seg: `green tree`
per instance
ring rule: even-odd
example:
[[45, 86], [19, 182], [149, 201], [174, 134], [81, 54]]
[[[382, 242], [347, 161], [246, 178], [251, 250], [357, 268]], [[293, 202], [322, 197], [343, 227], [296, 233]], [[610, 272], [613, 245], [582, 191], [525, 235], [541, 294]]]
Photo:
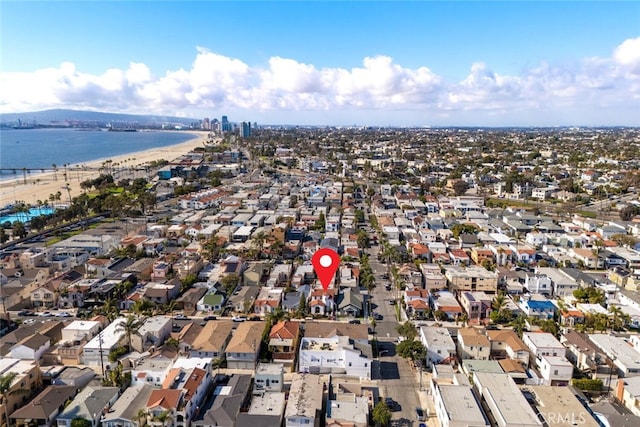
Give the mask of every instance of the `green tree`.
[[71, 422], [71, 427], [92, 427], [92, 422], [86, 419], [81, 417], [76, 417], [78, 418], [74, 418]]
[[238, 274], [234, 273], [224, 276], [220, 281], [220, 282], [223, 286], [227, 295], [231, 294], [237, 286], [239, 282], [240, 278], [239, 278]]
[[372, 417], [373, 421], [381, 426], [386, 427], [390, 421], [392, 416], [390, 411], [385, 402], [381, 400], [375, 406], [372, 413]]
[[600, 290], [594, 287], [589, 287], [585, 288], [581, 288], [573, 291], [573, 295], [579, 302], [584, 303], [599, 304], [604, 305], [606, 299], [603, 291]]
[[12, 232], [13, 236], [16, 236], [20, 238], [23, 238], [27, 236], [27, 232], [26, 229], [21, 221], [15, 221], [13, 224], [12, 228]]
[[163, 427], [165, 427], [166, 423], [170, 420], [172, 419], [171, 411], [169, 410], [165, 410], [153, 417], [153, 421], [160, 422], [162, 426]]
[[405, 321], [404, 323], [400, 324], [396, 327], [396, 332], [397, 330], [398, 334], [404, 337], [409, 341], [413, 341], [416, 337], [417, 335], [417, 331], [414, 325], [409, 321]]
[[143, 324], [146, 319], [132, 315], [128, 315], [126, 319], [119, 322], [115, 329], [116, 332], [124, 332], [127, 339], [127, 343], [130, 352], [131, 350], [131, 339], [133, 335], [138, 333], [138, 331]]
[[399, 355], [404, 358], [411, 359], [414, 363], [420, 361], [424, 360], [426, 356], [426, 349], [423, 344], [419, 341], [415, 340], [405, 340], [400, 343], [396, 346], [396, 350]]
[[15, 372], [10, 372], [5, 375], [0, 375], [0, 394], [2, 397], [3, 408], [5, 413], [5, 419], [8, 427], [10, 424], [9, 419], [8, 396], [12, 394], [16, 393], [16, 390], [11, 390], [12, 384], [14, 380], [18, 374]]
[[147, 424], [147, 413], [145, 408], [141, 408], [141, 410], [140, 408], [134, 417], [133, 416], [133, 421], [135, 421], [136, 422], [138, 427], [141, 427]]

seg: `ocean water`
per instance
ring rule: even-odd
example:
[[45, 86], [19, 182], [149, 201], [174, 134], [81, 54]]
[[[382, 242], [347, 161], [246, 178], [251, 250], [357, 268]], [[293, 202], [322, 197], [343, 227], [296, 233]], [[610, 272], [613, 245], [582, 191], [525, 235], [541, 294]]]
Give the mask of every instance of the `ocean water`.
[[54, 163], [60, 169], [63, 164], [74, 164], [101, 159], [107, 159], [114, 156], [178, 144], [194, 138], [192, 133], [176, 131], [127, 132], [85, 131], [71, 129], [2, 129], [0, 135], [0, 179], [10, 179], [16, 176], [12, 168], [20, 175], [23, 168], [51, 170]]

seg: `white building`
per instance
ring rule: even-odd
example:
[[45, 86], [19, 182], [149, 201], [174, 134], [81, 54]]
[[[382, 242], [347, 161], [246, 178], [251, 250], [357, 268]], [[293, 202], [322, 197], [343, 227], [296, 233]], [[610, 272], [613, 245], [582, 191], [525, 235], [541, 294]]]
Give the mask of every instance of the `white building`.
[[90, 340], [97, 335], [101, 327], [101, 323], [97, 321], [83, 320], [75, 320], [61, 330], [61, 342], [68, 342], [72, 343], [76, 341]]
[[543, 356], [538, 359], [538, 364], [540, 372], [544, 381], [544, 385], [559, 386], [565, 386], [569, 384], [572, 378], [574, 366], [565, 357], [551, 356]]
[[101, 356], [102, 358], [102, 362], [106, 367], [109, 363], [109, 352], [117, 347], [119, 343], [123, 338], [125, 334], [124, 330], [120, 325], [122, 322], [126, 323], [126, 318], [121, 317], [116, 319], [101, 332], [89, 341], [83, 348], [83, 357], [82, 355], [83, 364], [91, 366], [101, 366]]
[[456, 354], [456, 347], [450, 334], [446, 328], [436, 327], [430, 327], [422, 326], [419, 331], [420, 340], [427, 350], [425, 366], [430, 367], [433, 365], [453, 360]]
[[476, 399], [470, 387], [461, 385], [438, 384], [432, 381], [431, 388], [435, 407], [436, 415], [441, 426], [446, 427], [471, 426], [478, 427], [484, 426], [489, 427], [490, 424], [481, 408], [480, 404]]
[[542, 427], [543, 423], [539, 419], [525, 398], [512, 378], [507, 374], [499, 374], [476, 372], [473, 375], [474, 387], [489, 409], [498, 427]]
[[349, 343], [349, 337], [345, 336], [336, 336], [328, 338], [302, 338], [299, 353], [299, 372], [305, 373], [324, 374], [322, 373], [344, 374], [359, 377], [365, 379], [371, 379], [371, 368], [372, 360]]
[[522, 340], [536, 357], [538, 359], [542, 356], [548, 356], [561, 357], [565, 355], [566, 349], [552, 334], [541, 332], [524, 332]]
[[320, 376], [313, 376], [302, 374], [294, 374], [291, 384], [285, 412], [285, 427], [319, 427], [321, 421], [323, 417], [322, 411], [324, 382]]
[[640, 352], [637, 351], [628, 343], [623, 338], [604, 334], [589, 334], [589, 339], [603, 351], [614, 363], [618, 369], [620, 375], [624, 377], [640, 375]]

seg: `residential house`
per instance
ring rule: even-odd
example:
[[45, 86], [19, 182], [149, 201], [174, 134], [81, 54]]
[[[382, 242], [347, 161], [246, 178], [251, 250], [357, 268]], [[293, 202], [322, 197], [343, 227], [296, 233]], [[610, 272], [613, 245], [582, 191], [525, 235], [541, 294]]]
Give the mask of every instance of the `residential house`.
[[154, 388], [148, 385], [142, 385], [140, 386], [127, 388], [106, 414], [102, 417], [102, 427], [142, 427], [146, 422], [146, 416], [142, 419], [137, 418], [140, 410], [144, 410], [149, 399], [150, 395]]
[[238, 326], [225, 351], [227, 363], [227, 367], [231, 369], [255, 369], [260, 349], [262, 334], [265, 326], [265, 322], [241, 322]]
[[340, 294], [338, 298], [338, 312], [342, 315], [354, 317], [358, 317], [362, 315], [363, 311], [363, 305], [362, 296], [358, 290], [351, 288], [345, 288]]
[[99, 427], [102, 417], [116, 401], [119, 395], [119, 387], [99, 387], [87, 386], [79, 393], [75, 397], [71, 402], [56, 418], [57, 423], [57, 427], [70, 427], [73, 420], [77, 418], [82, 418], [91, 422], [91, 427]]
[[494, 253], [489, 248], [481, 247], [472, 247], [471, 250], [471, 258], [476, 265], [483, 265], [483, 263], [494, 263]]
[[[11, 423], [19, 426], [26, 425], [34, 425], [40, 427], [54, 427], [56, 418], [63, 410], [65, 406], [76, 394], [77, 390], [77, 386], [61, 386], [55, 385], [47, 387], [41, 392], [27, 405], [21, 407], [11, 413], [9, 418]], [[102, 414], [100, 409], [100, 416]]]
[[502, 330], [487, 330], [486, 333], [491, 343], [491, 357], [495, 359], [501, 359], [508, 358], [521, 362], [525, 367], [529, 367], [529, 349], [526, 344], [522, 341], [514, 331], [510, 329], [506, 329]]
[[143, 298], [148, 301], [155, 304], [166, 304], [170, 301], [178, 298], [180, 294], [180, 284], [179, 280], [175, 279], [165, 283], [157, 283], [151, 282], [147, 284], [144, 290]]
[[539, 358], [537, 363], [545, 385], [556, 386], [564, 386], [569, 385], [573, 375], [574, 365], [562, 356], [553, 356], [541, 355]]
[[[178, 414], [184, 407], [183, 397], [185, 392], [180, 389], [167, 388], [153, 389], [145, 405], [148, 414], [146, 422], [149, 426], [156, 427], [177, 427], [177, 420]], [[164, 422], [158, 421], [158, 417], [165, 413], [168, 419]]]
[[190, 357], [218, 359], [222, 358], [232, 337], [233, 323], [227, 320], [218, 320], [214, 321], [208, 321], [199, 331], [196, 337], [191, 341], [188, 352]]
[[423, 326], [419, 328], [419, 336], [420, 340], [427, 350], [425, 361], [426, 361], [426, 367], [430, 367], [436, 364], [445, 363], [449, 363], [455, 359], [456, 353], [456, 346], [447, 329], [440, 327], [427, 327]]
[[315, 337], [303, 337], [301, 341], [298, 359], [298, 369], [301, 373], [324, 374], [344, 374], [359, 377], [367, 380], [371, 379], [371, 372], [372, 358], [363, 353], [347, 336], [333, 335], [335, 336], [325, 338]]
[[459, 295], [459, 301], [462, 307], [467, 314], [468, 322], [471, 323], [477, 323], [481, 320], [490, 317], [492, 298], [484, 292], [461, 292]]
[[499, 427], [542, 427], [543, 425], [533, 409], [529, 404], [512, 378], [506, 374], [498, 374], [479, 372], [473, 373], [473, 384], [478, 396], [482, 399], [483, 405], [489, 409], [495, 422], [495, 425]]
[[285, 411], [285, 416], [284, 427], [320, 427], [323, 420], [323, 391], [325, 383], [320, 376], [312, 376], [304, 374], [294, 374], [292, 379]]
[[429, 264], [424, 263], [419, 265], [420, 270], [423, 276], [423, 287], [428, 290], [439, 290], [447, 288], [447, 279], [442, 273], [439, 265]]
[[565, 355], [566, 349], [552, 334], [543, 332], [524, 332], [522, 340], [529, 349], [533, 355], [538, 359], [538, 364], [541, 356], [564, 357]]
[[280, 307], [283, 296], [284, 290], [283, 288], [273, 288], [263, 287], [260, 291], [254, 303], [254, 313], [259, 314], [265, 316], [274, 312]]
[[589, 334], [589, 338], [601, 351], [605, 353], [608, 358], [612, 360], [618, 371], [618, 373], [621, 377], [640, 376], [640, 367], [638, 363], [640, 359], [640, 352], [635, 349], [629, 342], [622, 337], [604, 334]]
[[440, 291], [435, 294], [430, 294], [430, 304], [435, 312], [441, 312], [445, 314], [449, 320], [454, 320], [462, 316], [463, 310], [453, 294], [447, 291]]
[[627, 378], [622, 378], [618, 380], [618, 384], [616, 388], [615, 395], [616, 399], [627, 409], [634, 415], [640, 417], [640, 375], [635, 377]]
[[[367, 331], [367, 325], [361, 324], [353, 324], [338, 322], [326, 322], [306, 321], [304, 331], [305, 338], [328, 338], [336, 336], [345, 336], [355, 343], [357, 347], [362, 349], [369, 354], [370, 350], [368, 329]], [[365, 349], [369, 346], [369, 350]]]
[[519, 307], [525, 314], [527, 316], [535, 317], [544, 320], [553, 319], [558, 308], [550, 301], [543, 297], [537, 297], [533, 295], [529, 298], [520, 298]]
[[[210, 367], [209, 360], [198, 358], [194, 359], [179, 359], [167, 375], [161, 389], [152, 391], [148, 402], [149, 412], [151, 416], [151, 425], [157, 424], [158, 411], [162, 412], [167, 409], [162, 399], [166, 395], [170, 398], [176, 398], [175, 391], [179, 392], [178, 397], [178, 405], [171, 407], [173, 418], [172, 422], [175, 427], [189, 427], [205, 398], [211, 384], [212, 379], [209, 371]], [[177, 362], [184, 361], [183, 366]]]
[[203, 286], [194, 286], [183, 293], [176, 301], [176, 309], [182, 311], [186, 316], [196, 314], [198, 301], [204, 297], [207, 292], [207, 288]]
[[252, 380], [251, 375], [244, 375], [232, 374], [228, 383], [218, 387], [214, 393], [215, 397], [211, 407], [202, 411], [201, 415], [197, 415], [191, 424], [195, 427], [235, 427], [236, 420], [242, 408], [246, 408], [249, 402]]
[[210, 313], [213, 312], [221, 312], [224, 306], [225, 299], [225, 295], [221, 293], [220, 294], [216, 288], [212, 288], [196, 303], [196, 310]]
[[51, 379], [52, 385], [62, 385], [75, 386], [77, 390], [83, 388], [96, 377], [96, 372], [92, 369], [87, 367], [83, 368], [72, 366], [67, 366], [57, 373]]
[[10, 357], [18, 359], [39, 361], [48, 350], [51, 345], [51, 340], [47, 335], [35, 334], [34, 335], [28, 336], [24, 338], [13, 346], [10, 351]]
[[295, 365], [295, 361], [300, 335], [300, 322], [282, 320], [273, 326], [269, 334], [269, 349], [272, 355], [272, 359], [274, 363], [280, 363], [291, 370]]
[[487, 336], [483, 334], [479, 329], [471, 327], [466, 328], [462, 328], [458, 330], [457, 345], [458, 354], [461, 359], [466, 359], [489, 360], [491, 349], [491, 345]]
[[156, 349], [164, 343], [164, 341], [170, 336], [172, 325], [172, 319], [167, 316], [153, 316], [146, 319], [142, 325], [137, 329], [136, 333], [131, 335], [131, 345], [134, 350], [142, 353], [152, 348]]
[[414, 289], [405, 291], [404, 297], [407, 314], [419, 317], [424, 317], [429, 310], [429, 290], [425, 289]]
[[461, 267], [457, 266], [443, 266], [448, 283], [450, 291], [481, 291], [493, 293], [497, 292], [498, 278], [497, 273], [489, 271], [482, 267], [478, 266]]
[[365, 397], [357, 396], [353, 393], [338, 393], [335, 398], [330, 400], [327, 404], [326, 417], [326, 427], [340, 427], [344, 426], [361, 427], [366, 427], [369, 425], [368, 421], [369, 417], [369, 405], [368, 401]]
[[[5, 388], [2, 392], [3, 398], [0, 404], [0, 416], [4, 417], [6, 411], [10, 415], [13, 411], [21, 406], [43, 386], [42, 374], [38, 363], [34, 360], [22, 360], [15, 358], [5, 358], [0, 359], [0, 376], [5, 379]], [[11, 381], [8, 381], [8, 375], [15, 374]]]

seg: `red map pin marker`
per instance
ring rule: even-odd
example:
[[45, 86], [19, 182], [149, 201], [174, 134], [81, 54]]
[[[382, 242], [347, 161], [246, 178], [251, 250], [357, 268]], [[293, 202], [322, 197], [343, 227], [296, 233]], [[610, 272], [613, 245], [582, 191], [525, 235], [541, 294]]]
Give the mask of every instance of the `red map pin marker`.
[[328, 248], [323, 248], [315, 252], [312, 258], [312, 263], [317, 276], [322, 285], [325, 292], [332, 281], [340, 263], [340, 257], [335, 251]]

